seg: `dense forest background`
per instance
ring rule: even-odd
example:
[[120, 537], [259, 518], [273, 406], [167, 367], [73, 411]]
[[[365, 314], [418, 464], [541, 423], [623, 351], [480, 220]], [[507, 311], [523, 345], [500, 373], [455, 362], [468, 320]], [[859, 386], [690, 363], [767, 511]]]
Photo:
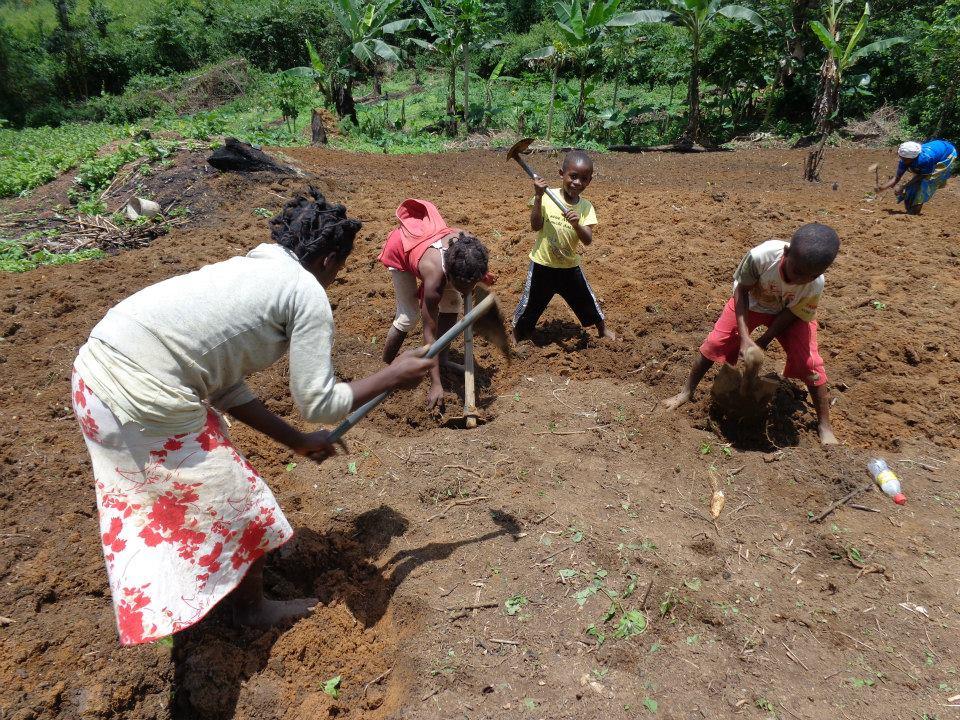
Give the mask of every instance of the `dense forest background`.
[[[697, 139], [717, 143], [760, 129], [795, 137], [840, 127], [845, 118], [862, 118], [882, 107], [892, 107], [908, 134], [958, 136], [960, 104], [956, 93], [960, 66], [960, 0], [875, 0], [858, 46], [889, 37], [899, 41], [859, 57], [847, 70], [837, 57], [837, 101], [826, 119], [816, 117], [827, 47], [810, 23], [828, 23], [830, 11], [839, 9], [839, 56], [862, 16], [863, 2], [800, 0], [744, 1], [737, 6], [754, 11], [763, 22], [747, 22], [738, 13], [717, 14], [698, 25], [696, 38], [682, 10], [699, 5], [717, 10], [720, 4], [690, 0], [623, 0], [614, 13], [645, 20], [628, 26], [589, 24], [597, 18], [580, 17], [580, 34], [568, 14], [581, 2], [534, 0], [381, 0], [371, 3], [337, 0], [0, 0], [0, 123], [12, 128], [54, 126], [74, 122], [129, 123], [183, 109], [169, 106], [179, 83], [214, 64], [243, 60], [242, 83], [254, 86], [287, 117], [313, 105], [326, 104], [355, 125], [363, 120], [344, 100], [344, 85], [359, 93], [404, 92], [401, 86], [437, 88], [434, 107], [420, 107], [414, 120], [406, 103], [382, 114], [388, 130], [452, 133], [503, 127], [528, 133], [547, 133], [572, 141], [639, 142], [673, 141], [690, 129], [690, 77], [695, 62], [699, 86]], [[598, 5], [600, 11], [617, 3], [582, 3], [584, 13]]]

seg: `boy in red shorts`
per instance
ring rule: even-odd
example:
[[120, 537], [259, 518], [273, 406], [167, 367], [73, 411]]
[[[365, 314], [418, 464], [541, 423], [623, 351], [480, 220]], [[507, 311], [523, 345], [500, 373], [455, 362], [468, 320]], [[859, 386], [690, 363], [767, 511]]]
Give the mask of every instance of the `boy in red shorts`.
[[[663, 403], [669, 409], [675, 409], [690, 400], [697, 386], [714, 362], [725, 362], [733, 365], [754, 344], [764, 350], [775, 337], [788, 355], [783, 376], [800, 379], [806, 384], [814, 401], [821, 443], [827, 445], [838, 444], [829, 417], [830, 400], [826, 385], [827, 379], [817, 343], [816, 308], [824, 286], [823, 274], [836, 258], [841, 244], [837, 233], [826, 225], [811, 223], [798, 228], [789, 243], [782, 240], [769, 240], [754, 248], [745, 256], [734, 276], [734, 291], [710, 334], [701, 346], [686, 383], [678, 394]], [[767, 330], [754, 341], [749, 334], [761, 324]]]

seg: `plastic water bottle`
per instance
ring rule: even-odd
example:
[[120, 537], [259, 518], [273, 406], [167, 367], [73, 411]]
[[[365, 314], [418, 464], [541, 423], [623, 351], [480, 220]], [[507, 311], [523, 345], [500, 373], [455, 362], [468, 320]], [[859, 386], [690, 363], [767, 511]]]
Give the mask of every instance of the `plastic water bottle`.
[[891, 497], [896, 504], [903, 505], [906, 503], [907, 499], [902, 490], [900, 480], [887, 464], [882, 458], [874, 458], [868, 462], [867, 467], [877, 484], [882, 490], [886, 494]]

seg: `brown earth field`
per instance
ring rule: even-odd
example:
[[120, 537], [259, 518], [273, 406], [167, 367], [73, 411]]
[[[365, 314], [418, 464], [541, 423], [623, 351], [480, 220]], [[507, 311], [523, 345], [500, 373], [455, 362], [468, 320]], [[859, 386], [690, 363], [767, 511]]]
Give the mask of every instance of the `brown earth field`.
[[[233, 437], [274, 489], [298, 537], [267, 561], [267, 588], [277, 599], [317, 594], [323, 602], [307, 620], [269, 632], [236, 629], [216, 612], [173, 642], [119, 647], [102, 558], [89, 460], [68, 403], [69, 374], [76, 350], [112, 303], [149, 284], [249, 250], [269, 237], [257, 207], [273, 211], [310, 181], [365, 222], [349, 265], [329, 291], [337, 322], [336, 363], [344, 380], [374, 372], [393, 311], [392, 285], [376, 256], [400, 201], [409, 196], [433, 199], [450, 222], [478, 233], [489, 244], [497, 291], [508, 314], [522, 290], [532, 238], [526, 204], [532, 186], [500, 152], [478, 151], [435, 156], [391, 157], [297, 148], [284, 155], [314, 179], [192, 173], [189, 222], [147, 246], [95, 261], [0, 277], [0, 719], [128, 718], [311, 720], [318, 718], [665, 718], [954, 718], [960, 692], [960, 498], [956, 481], [960, 444], [960, 185], [949, 185], [918, 218], [900, 214], [891, 197], [869, 198], [874, 161], [891, 170], [891, 150], [829, 151], [823, 184], [804, 183], [800, 151], [600, 156], [589, 196], [601, 221], [583, 266], [621, 342], [607, 345], [582, 331], [560, 299], [554, 300], [525, 354], [509, 364], [478, 342], [480, 427], [466, 431], [460, 418], [462, 382], [451, 375], [444, 418], [424, 411], [425, 387], [398, 393], [348, 435], [350, 452], [315, 466], [235, 423]], [[709, 375], [694, 403], [670, 414], [658, 405], [678, 387], [730, 292], [732, 272], [749, 247], [811, 221], [829, 223], [844, 241], [819, 310], [821, 348], [830, 378], [839, 448], [821, 449], [805, 388], [784, 380], [767, 419], [747, 425], [710, 406]], [[810, 519], [866, 480], [866, 460], [884, 455], [903, 479], [909, 503], [901, 508], [874, 489], [816, 523]], [[295, 420], [283, 362], [251, 381], [273, 410]], [[711, 465], [724, 485], [726, 505], [715, 523], [709, 515]], [[63, 182], [7, 208], [30, 211], [63, 193]], [[535, 153], [530, 161], [549, 177], [559, 157]], [[784, 354], [775, 347], [765, 371], [781, 370]], [[339, 698], [324, 693], [326, 680], [341, 676]]]

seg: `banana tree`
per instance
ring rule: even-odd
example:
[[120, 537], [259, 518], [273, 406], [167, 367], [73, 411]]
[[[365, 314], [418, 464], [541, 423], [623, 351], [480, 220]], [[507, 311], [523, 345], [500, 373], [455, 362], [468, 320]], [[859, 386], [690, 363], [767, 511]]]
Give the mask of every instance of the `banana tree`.
[[534, 60], [551, 58], [561, 46], [570, 56], [576, 68], [579, 85], [579, 93], [574, 123], [581, 126], [585, 120], [585, 91], [590, 67], [597, 61], [605, 39], [612, 29], [632, 26], [642, 21], [638, 16], [643, 13], [618, 13], [620, 0], [559, 0], [554, 5], [558, 34], [558, 42], [529, 54], [525, 59]]
[[473, 50], [481, 47], [486, 49], [502, 42], [498, 40], [491, 40], [494, 18], [488, 5], [482, 0], [441, 0], [438, 5], [429, 0], [419, 0], [427, 19], [427, 26], [433, 37], [433, 42], [414, 41], [418, 44], [437, 53], [449, 70], [449, 81], [447, 107], [447, 114], [451, 121], [451, 131], [455, 125], [454, 117], [456, 113], [456, 79], [458, 64], [462, 65], [463, 83], [463, 100], [462, 119], [465, 128], [469, 129], [471, 65]]
[[338, 57], [339, 68], [333, 74], [333, 84], [334, 103], [338, 114], [341, 118], [349, 116], [356, 123], [357, 118], [353, 92], [353, 87], [356, 80], [374, 72], [378, 61], [400, 63], [400, 49], [385, 40], [417, 24], [415, 19], [390, 20], [404, 0], [374, 0], [367, 2], [360, 0], [327, 0], [335, 19], [347, 37], [347, 42]]
[[761, 16], [749, 8], [737, 4], [722, 5], [720, 0], [669, 0], [670, 10], [645, 10], [627, 14], [636, 17], [638, 22], [671, 22], [684, 27], [688, 32], [691, 50], [687, 97], [688, 115], [686, 128], [677, 144], [681, 146], [691, 146], [699, 140], [700, 124], [700, 55], [705, 33], [719, 16], [734, 20], [744, 20], [759, 28], [764, 22]]
[[306, 48], [311, 62], [311, 66], [300, 66], [289, 69], [283, 72], [289, 75], [310, 78], [316, 83], [317, 90], [323, 98], [325, 104], [330, 105], [333, 100], [329, 78], [328, 69], [309, 39], [305, 39]]
[[551, 142], [556, 100], [556, 93], [559, 71], [568, 56], [563, 45], [554, 44], [537, 50], [527, 55], [522, 59], [530, 63], [545, 62], [551, 69], [551, 85], [549, 97], [546, 136], [546, 142]]
[[812, 181], [818, 180], [827, 138], [833, 129], [835, 119], [839, 111], [841, 86], [845, 72], [857, 62], [868, 54], [879, 52], [906, 41], [904, 37], [894, 37], [876, 41], [858, 48], [858, 44], [863, 40], [871, 13], [869, 2], [865, 4], [862, 14], [844, 48], [840, 44], [842, 24], [841, 13], [850, 0], [831, 0], [825, 15], [826, 24], [816, 21], [810, 22], [810, 27], [827, 50], [821, 66], [819, 92], [813, 111], [815, 131], [820, 140], [806, 159], [804, 171], [805, 179]]

